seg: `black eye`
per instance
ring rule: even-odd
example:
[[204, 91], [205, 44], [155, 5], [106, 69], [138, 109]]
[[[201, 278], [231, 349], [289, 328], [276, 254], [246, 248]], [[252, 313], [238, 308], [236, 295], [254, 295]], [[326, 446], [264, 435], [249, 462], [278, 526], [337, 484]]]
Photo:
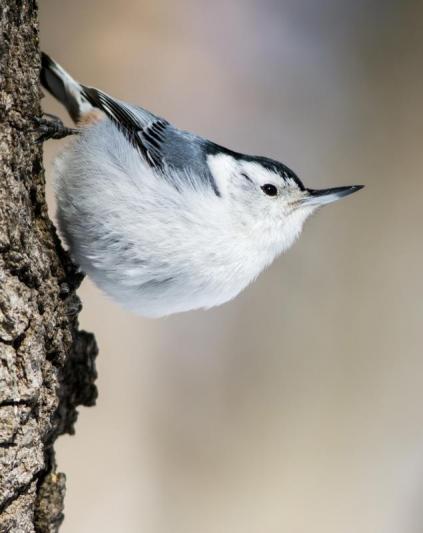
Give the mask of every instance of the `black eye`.
[[261, 188], [266, 195], [271, 196], [276, 196], [278, 191], [277, 192], [277, 187], [272, 184], [266, 184], [261, 187]]

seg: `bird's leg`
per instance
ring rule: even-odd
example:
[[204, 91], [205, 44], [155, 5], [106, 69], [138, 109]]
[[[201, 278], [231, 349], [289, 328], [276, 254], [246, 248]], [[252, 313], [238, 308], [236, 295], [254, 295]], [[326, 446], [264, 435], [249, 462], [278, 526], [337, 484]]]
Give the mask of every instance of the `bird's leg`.
[[74, 128], [69, 128], [65, 126], [60, 118], [54, 115], [44, 113], [42, 117], [35, 117], [34, 120], [36, 126], [34, 130], [38, 135], [36, 141], [38, 145], [50, 139], [60, 139], [70, 135], [79, 133], [79, 130]]

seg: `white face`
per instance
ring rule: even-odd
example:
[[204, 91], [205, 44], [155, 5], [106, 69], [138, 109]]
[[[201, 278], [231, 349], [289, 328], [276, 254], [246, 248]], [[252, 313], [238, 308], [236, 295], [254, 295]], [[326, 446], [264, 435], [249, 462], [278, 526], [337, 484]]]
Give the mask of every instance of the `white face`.
[[228, 202], [236, 220], [245, 227], [252, 237], [254, 236], [261, 245], [273, 248], [275, 254], [280, 253], [291, 245], [300, 234], [304, 221], [316, 209], [317, 205], [302, 205], [302, 201], [309, 196], [307, 191], [302, 189], [296, 180], [288, 173], [283, 176], [277, 172], [264, 167], [259, 162], [237, 159], [227, 154], [209, 155], [207, 161], [223, 200]]

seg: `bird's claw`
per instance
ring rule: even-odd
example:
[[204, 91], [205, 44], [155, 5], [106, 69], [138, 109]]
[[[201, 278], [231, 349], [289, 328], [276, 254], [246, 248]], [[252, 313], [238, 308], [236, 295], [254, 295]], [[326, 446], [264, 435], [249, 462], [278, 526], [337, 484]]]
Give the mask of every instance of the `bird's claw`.
[[77, 134], [80, 130], [73, 128], [69, 128], [65, 126], [60, 118], [54, 115], [45, 113], [40, 117], [34, 117], [35, 128], [31, 131], [38, 134], [35, 143], [41, 144], [50, 139], [60, 139], [70, 135]]

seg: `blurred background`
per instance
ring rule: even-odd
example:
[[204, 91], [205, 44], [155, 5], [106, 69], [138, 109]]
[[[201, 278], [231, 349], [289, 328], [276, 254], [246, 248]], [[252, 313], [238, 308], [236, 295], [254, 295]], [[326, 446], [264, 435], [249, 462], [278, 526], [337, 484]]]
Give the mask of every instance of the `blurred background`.
[[[300, 241], [233, 302], [207, 312], [194, 312], [157, 320], [142, 319], [122, 310], [86, 280], [80, 292], [84, 305], [80, 326], [95, 333], [100, 347], [97, 407], [80, 411], [76, 436], [60, 438], [57, 463], [67, 476], [66, 517], [62, 533], [122, 532], [131, 533], [414, 533], [423, 532], [423, 313], [422, 184], [423, 3], [403, 0], [213, 0], [148, 1], [136, 0], [40, 0], [41, 46], [79, 79], [122, 99], [142, 105], [178, 125], [238, 151], [269, 156], [287, 163], [312, 188], [364, 183], [367, 189], [346, 200], [323, 209], [307, 223]], [[50, 209], [54, 216], [51, 163], [62, 143], [50, 141], [45, 147]], [[44, 101], [44, 109], [70, 120], [49, 96]]]

